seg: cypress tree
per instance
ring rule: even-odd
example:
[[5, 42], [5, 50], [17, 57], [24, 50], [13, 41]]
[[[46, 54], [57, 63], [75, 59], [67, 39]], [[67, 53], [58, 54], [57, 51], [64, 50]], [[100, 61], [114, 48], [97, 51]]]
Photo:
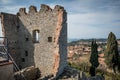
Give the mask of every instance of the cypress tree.
[[107, 47], [106, 60], [108, 67], [112, 67], [115, 73], [115, 66], [118, 66], [119, 64], [118, 65], [119, 61], [119, 57], [118, 48], [118, 44], [116, 39], [116, 35], [115, 37], [114, 33], [110, 32], [108, 38], [107, 43]]
[[[92, 65], [91, 69], [90, 67], [90, 72], [91, 76], [95, 76], [95, 70], [98, 66], [99, 65], [98, 58], [98, 49], [97, 51], [98, 45], [96, 43], [95, 39], [94, 41], [92, 41], [91, 47], [91, 51], [90, 62]], [[91, 71], [92, 70], [94, 71]]]

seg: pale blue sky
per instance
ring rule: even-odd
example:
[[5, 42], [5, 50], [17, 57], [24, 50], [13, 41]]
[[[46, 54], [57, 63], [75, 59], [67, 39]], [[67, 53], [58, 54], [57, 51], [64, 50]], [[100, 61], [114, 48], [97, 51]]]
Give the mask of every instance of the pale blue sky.
[[52, 7], [52, 9], [55, 5], [59, 5], [64, 6], [68, 14], [68, 21], [67, 19], [68, 27], [68, 38], [80, 38], [78, 39], [85, 38], [107, 38], [108, 34], [112, 31], [117, 36], [115, 37], [120, 38], [120, 0], [0, 0], [0, 12], [12, 13], [16, 14], [18, 12], [19, 8], [24, 7], [28, 9], [30, 5], [34, 5], [37, 6], [38, 10], [40, 9], [40, 5], [42, 4], [46, 4]]

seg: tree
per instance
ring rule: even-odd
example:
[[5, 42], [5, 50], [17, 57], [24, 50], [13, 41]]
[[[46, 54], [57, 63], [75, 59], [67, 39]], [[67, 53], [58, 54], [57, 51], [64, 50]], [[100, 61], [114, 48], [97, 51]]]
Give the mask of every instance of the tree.
[[107, 44], [107, 49], [106, 58], [106, 62], [108, 66], [108, 67], [112, 67], [114, 71], [115, 72], [116, 72], [115, 67], [119, 65], [118, 62], [119, 64], [119, 57], [118, 48], [118, 44], [116, 39], [116, 35], [115, 37], [114, 33], [110, 32], [108, 37]]
[[[91, 69], [90, 67], [90, 72], [91, 76], [95, 76], [95, 70], [98, 66], [99, 65], [98, 58], [98, 49], [97, 51], [98, 46], [99, 45], [97, 45], [95, 40], [93, 40], [91, 46], [91, 51], [90, 62], [92, 65]], [[92, 70], [93, 70], [93, 71], [92, 72]]]

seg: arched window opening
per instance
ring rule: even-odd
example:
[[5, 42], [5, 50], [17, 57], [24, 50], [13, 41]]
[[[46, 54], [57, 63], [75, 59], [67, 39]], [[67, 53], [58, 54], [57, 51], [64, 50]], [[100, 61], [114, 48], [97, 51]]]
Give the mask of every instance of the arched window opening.
[[39, 41], [40, 36], [39, 35], [39, 30], [33, 30], [33, 41], [34, 43], [38, 43]]

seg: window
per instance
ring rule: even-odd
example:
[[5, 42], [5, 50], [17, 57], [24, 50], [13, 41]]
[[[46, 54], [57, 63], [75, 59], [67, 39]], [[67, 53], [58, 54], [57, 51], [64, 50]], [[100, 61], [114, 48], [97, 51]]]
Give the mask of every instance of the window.
[[29, 36], [27, 34], [25, 37], [25, 41], [29, 41]]
[[20, 26], [18, 24], [16, 27], [16, 31], [19, 32], [20, 28]]
[[52, 42], [52, 37], [48, 37], [48, 42]]
[[25, 56], [28, 56], [28, 51], [25, 51]]
[[38, 43], [39, 41], [39, 36], [40, 38], [39, 34], [39, 30], [34, 30], [33, 33], [33, 42]]
[[30, 38], [26, 37], [26, 41], [29, 41], [29, 39]]
[[23, 61], [21, 62], [25, 62], [25, 58], [20, 59]]

